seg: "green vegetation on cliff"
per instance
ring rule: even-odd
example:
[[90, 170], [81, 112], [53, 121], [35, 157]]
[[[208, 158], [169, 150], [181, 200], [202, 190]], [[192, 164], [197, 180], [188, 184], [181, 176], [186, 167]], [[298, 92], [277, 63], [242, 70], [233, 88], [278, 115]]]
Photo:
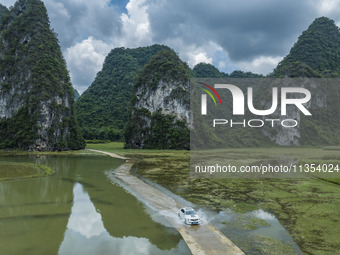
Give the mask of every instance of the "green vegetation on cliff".
[[5, 20], [9, 12], [9, 10], [4, 6], [0, 3], [0, 25], [1, 27], [4, 20]]
[[233, 72], [229, 74], [229, 78], [259, 78], [263, 77], [263, 75], [257, 74], [250, 72], [245, 72], [240, 70], [237, 70], [233, 71]]
[[280, 62], [272, 74], [277, 77], [286, 75], [290, 77], [297, 77], [301, 76], [306, 77], [338, 77], [340, 72], [340, 33], [339, 28], [335, 25], [334, 21], [325, 17], [321, 17], [314, 20], [307, 30], [303, 32], [298, 39], [298, 40], [291, 49], [289, 54]]
[[223, 78], [228, 76], [228, 75], [224, 73], [219, 71], [216, 67], [211, 64], [203, 63], [203, 62], [194, 66], [194, 67], [192, 70], [192, 76], [198, 78]]
[[150, 59], [154, 55], [163, 50], [169, 50], [168, 46], [156, 45], [146, 47], [142, 47], [134, 49], [117, 48], [112, 50], [106, 58], [102, 69], [97, 75], [93, 83], [79, 98], [76, 103], [77, 116], [85, 139], [101, 139], [114, 141], [123, 139], [123, 131], [126, 126], [129, 116], [130, 100], [132, 96], [133, 86], [133, 81], [137, 74]]
[[236, 70], [229, 74], [219, 71], [214, 65], [205, 63], [202, 62], [194, 66], [191, 73], [192, 77], [197, 78], [228, 78], [226, 77], [233, 78], [259, 78], [264, 76], [250, 72], [245, 72], [240, 70]]
[[187, 82], [190, 77], [190, 70], [187, 64], [181, 60], [175, 52], [171, 50], [163, 50], [151, 58], [150, 60], [140, 72], [136, 78], [134, 87], [134, 91], [141, 86], [145, 86], [149, 88], [155, 89], [160, 81], [166, 82], [170, 82], [174, 81], [183, 83]]
[[9, 12], [3, 12], [0, 30], [0, 74], [2, 78], [0, 82], [0, 100], [3, 104], [0, 108], [0, 148], [15, 148], [35, 150], [58, 150], [79, 149], [85, 146], [74, 113], [74, 94], [65, 62], [60, 49], [56, 35], [50, 28], [47, 12], [43, 3], [38, 0], [19, 0]]
[[[188, 120], [185, 114], [189, 112], [189, 84], [190, 70], [187, 64], [180, 60], [175, 52], [169, 50], [162, 51], [155, 55], [141, 71], [136, 79], [134, 87], [134, 95], [131, 102], [131, 114], [128, 126], [125, 133], [126, 143], [126, 147], [132, 148], [177, 149], [188, 149], [190, 137], [188, 125]], [[179, 116], [182, 111], [184, 115]]]

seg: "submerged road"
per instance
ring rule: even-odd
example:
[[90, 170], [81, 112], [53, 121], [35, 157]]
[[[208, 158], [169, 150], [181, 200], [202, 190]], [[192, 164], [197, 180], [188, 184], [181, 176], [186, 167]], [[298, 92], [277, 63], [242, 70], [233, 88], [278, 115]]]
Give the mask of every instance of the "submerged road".
[[[105, 154], [112, 157], [126, 160], [126, 162], [116, 169], [108, 174], [108, 177], [112, 180], [118, 179], [126, 185], [131, 193], [135, 195], [148, 206], [155, 210], [159, 211], [179, 232], [188, 246], [193, 255], [238, 255], [245, 254], [237, 246], [232, 243], [229, 239], [213, 226], [207, 223], [197, 226], [188, 226], [181, 222], [177, 218], [177, 213], [179, 209], [185, 206], [166, 194], [152, 186], [130, 173], [130, 170], [134, 163], [127, 158], [120, 156], [116, 154], [97, 150], [87, 150]], [[173, 214], [173, 217], [168, 216]]]

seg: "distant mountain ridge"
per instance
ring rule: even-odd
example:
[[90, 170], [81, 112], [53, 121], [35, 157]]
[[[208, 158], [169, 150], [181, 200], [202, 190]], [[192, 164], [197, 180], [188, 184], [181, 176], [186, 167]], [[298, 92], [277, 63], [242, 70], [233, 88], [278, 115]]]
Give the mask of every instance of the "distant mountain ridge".
[[[77, 103], [77, 108], [84, 135], [89, 139], [98, 139], [121, 140], [125, 131], [127, 147], [143, 147], [145, 143], [145, 137], [150, 136], [146, 147], [153, 148], [159, 147], [154, 140], [156, 136], [149, 135], [155, 133], [150, 130], [150, 122], [157, 124], [149, 117], [155, 114], [154, 108], [155, 96], [153, 91], [159, 91], [159, 83], [154, 83], [154, 88], [150, 89], [151, 80], [157, 78], [160, 74], [157, 65], [164, 65], [161, 61], [156, 65], [149, 65], [145, 72], [148, 60], [162, 50], [171, 50], [167, 47], [158, 45], [144, 48], [130, 49], [119, 48], [111, 51], [104, 64], [103, 69], [97, 76], [90, 88], [80, 97]], [[316, 103], [312, 102], [308, 107], [313, 113], [314, 119], [305, 118], [297, 112], [289, 112], [295, 117], [301, 119], [301, 123], [293, 133], [284, 129], [273, 132], [266, 129], [261, 130], [254, 130], [238, 129], [227, 134], [228, 140], [227, 146], [233, 147], [244, 146], [266, 146], [270, 144], [289, 145], [318, 145], [337, 144], [340, 140], [340, 135], [337, 127], [340, 123], [329, 115], [340, 116], [340, 105], [336, 99], [340, 97], [338, 89], [334, 84], [328, 88], [315, 82], [313, 86], [309, 88], [315, 97], [320, 96], [320, 100]], [[285, 77], [302, 78], [339, 77], [340, 63], [339, 57], [340, 47], [340, 33], [333, 21], [324, 17], [316, 19], [302, 34], [292, 48], [290, 52], [280, 63], [268, 77], [273, 78], [281, 78]], [[190, 70], [191, 77], [210, 78], [264, 78], [264, 76], [238, 70], [228, 74], [221, 72], [211, 64], [201, 63]], [[266, 108], [270, 102], [270, 88], [260, 88], [255, 91], [255, 97], [260, 98], [262, 107]], [[158, 97], [156, 101], [163, 102], [159, 107], [159, 112], [163, 112], [167, 108], [168, 96], [163, 93], [157, 92]], [[132, 88], [138, 83], [143, 84], [141, 88], [148, 92], [141, 95], [141, 91]], [[143, 83], [139, 80], [141, 76], [146, 76], [146, 72], [151, 77]], [[173, 83], [163, 84], [164, 90], [173, 89]], [[132, 99], [131, 115], [129, 118], [130, 100]], [[138, 123], [146, 129], [142, 130], [134, 122]], [[177, 115], [172, 110], [168, 117]], [[166, 120], [167, 127], [171, 126], [171, 121]], [[178, 111], [184, 109], [181, 104]], [[148, 125], [141, 124], [145, 120]], [[229, 99], [226, 104], [232, 104]], [[160, 120], [165, 116], [158, 116]], [[169, 135], [165, 131], [164, 136]], [[164, 58], [165, 63], [168, 61]]]

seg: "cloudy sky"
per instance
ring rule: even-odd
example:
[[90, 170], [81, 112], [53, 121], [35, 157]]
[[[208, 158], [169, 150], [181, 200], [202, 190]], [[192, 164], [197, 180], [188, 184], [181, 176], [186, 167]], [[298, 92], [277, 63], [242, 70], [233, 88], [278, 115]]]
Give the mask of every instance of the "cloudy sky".
[[[111, 49], [117, 47], [131, 48], [150, 45], [156, 43], [168, 45], [178, 53], [182, 60], [186, 61], [191, 67], [200, 62], [212, 63], [222, 71], [229, 73], [237, 69], [265, 74], [271, 72], [278, 62], [287, 54], [299, 35], [303, 32], [316, 17], [327, 16], [340, 25], [340, 0], [190, 0], [43, 0], [47, 8], [52, 27], [58, 33], [60, 42], [70, 73], [73, 84], [78, 91], [82, 93], [92, 82], [97, 72], [101, 70], [104, 59]], [[16, 0], [0, 0], [0, 2], [8, 7], [13, 5]]]

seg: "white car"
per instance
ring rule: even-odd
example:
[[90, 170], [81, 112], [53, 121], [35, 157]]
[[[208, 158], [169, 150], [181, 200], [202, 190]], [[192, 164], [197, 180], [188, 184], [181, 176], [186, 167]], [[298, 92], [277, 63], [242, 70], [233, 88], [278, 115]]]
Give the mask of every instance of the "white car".
[[186, 208], [181, 208], [178, 213], [178, 217], [182, 220], [183, 220], [185, 224], [194, 225], [196, 225], [200, 224], [200, 218], [197, 213], [193, 208], [189, 207], [184, 207]]

